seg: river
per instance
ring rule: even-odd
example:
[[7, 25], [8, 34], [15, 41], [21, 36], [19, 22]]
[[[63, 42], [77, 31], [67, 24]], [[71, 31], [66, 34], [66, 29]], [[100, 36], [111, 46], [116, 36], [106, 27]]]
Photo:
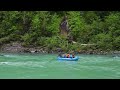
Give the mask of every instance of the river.
[[19, 54], [7, 53], [0, 53], [0, 79], [120, 79], [120, 57], [116, 56], [106, 55], [85, 55], [81, 54], [77, 55], [81, 58], [77, 61], [57, 61], [57, 54], [28, 54], [23, 53]]

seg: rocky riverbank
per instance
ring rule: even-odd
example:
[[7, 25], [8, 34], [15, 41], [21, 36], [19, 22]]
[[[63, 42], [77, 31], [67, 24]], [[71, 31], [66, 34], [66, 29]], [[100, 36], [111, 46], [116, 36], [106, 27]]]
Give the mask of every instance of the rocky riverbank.
[[[13, 53], [58, 53], [62, 52], [65, 53], [64, 50], [63, 50], [60, 48], [56, 48], [56, 50], [48, 50], [47, 48], [43, 47], [37, 47], [31, 46], [27, 47], [23, 47], [21, 43], [14, 42], [14, 43], [2, 45], [0, 48], [1, 53], [2, 52]], [[116, 54], [120, 55], [120, 51], [109, 51], [95, 50], [81, 50], [79, 51], [73, 51], [74, 53], [79, 54], [100, 54], [98, 55], [103, 54], [105, 55], [106, 54]]]
[[1, 45], [1, 50], [0, 51], [2, 52], [6, 52], [17, 53], [21, 53], [19, 52], [24, 53], [46, 53], [44, 49], [43, 51], [43, 49], [39, 47], [35, 47], [31, 46], [27, 47], [22, 46], [22, 44], [21, 43], [17, 43], [15, 42], [16, 43], [6, 44], [2, 46]]
[[15, 43], [6, 44], [1, 46], [0, 49], [1, 52], [16, 53], [58, 53], [62, 50], [59, 48], [58, 48], [55, 50], [49, 50], [45, 47], [38, 47], [32, 46], [24, 47], [21, 43], [13, 42]]

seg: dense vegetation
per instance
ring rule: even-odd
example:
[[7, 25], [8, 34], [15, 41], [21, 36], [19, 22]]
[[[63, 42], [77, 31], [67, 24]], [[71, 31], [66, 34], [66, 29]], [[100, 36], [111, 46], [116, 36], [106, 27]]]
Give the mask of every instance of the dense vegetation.
[[[66, 51], [70, 49], [71, 50], [79, 50], [83, 49], [86, 50], [90, 49], [95, 50], [120, 50], [120, 12], [118, 11], [55, 11], [7, 11], [0, 11], [0, 45], [5, 45], [3, 44], [14, 42], [18, 42], [22, 43], [22, 45], [27, 47], [31, 45], [35, 47], [36, 46], [44, 47], [48, 49], [49, 50], [54, 50], [57, 48], [61, 48]], [[65, 37], [62, 36], [58, 33], [60, 32], [59, 27], [61, 21], [64, 15], [67, 15], [70, 31], [70, 35], [73, 36], [73, 40], [78, 43], [73, 44], [69, 43], [68, 42]], [[95, 46], [86, 46], [81, 46], [81, 44], [95, 44]]]

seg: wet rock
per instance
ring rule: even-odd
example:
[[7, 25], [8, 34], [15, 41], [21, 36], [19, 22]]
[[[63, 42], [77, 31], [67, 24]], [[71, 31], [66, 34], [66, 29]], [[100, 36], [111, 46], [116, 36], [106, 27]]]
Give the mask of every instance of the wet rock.
[[32, 52], [28, 49], [24, 49], [23, 52], [25, 53], [29, 53]]

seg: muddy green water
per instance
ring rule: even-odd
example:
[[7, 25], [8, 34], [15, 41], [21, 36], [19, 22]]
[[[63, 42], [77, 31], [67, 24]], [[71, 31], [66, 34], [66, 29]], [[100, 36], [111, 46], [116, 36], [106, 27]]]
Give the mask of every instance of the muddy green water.
[[3, 54], [0, 57], [0, 79], [120, 79], [120, 57], [114, 57], [110, 55], [77, 55], [81, 58], [77, 61], [57, 61], [57, 54], [14, 54], [0, 53], [1, 54]]

